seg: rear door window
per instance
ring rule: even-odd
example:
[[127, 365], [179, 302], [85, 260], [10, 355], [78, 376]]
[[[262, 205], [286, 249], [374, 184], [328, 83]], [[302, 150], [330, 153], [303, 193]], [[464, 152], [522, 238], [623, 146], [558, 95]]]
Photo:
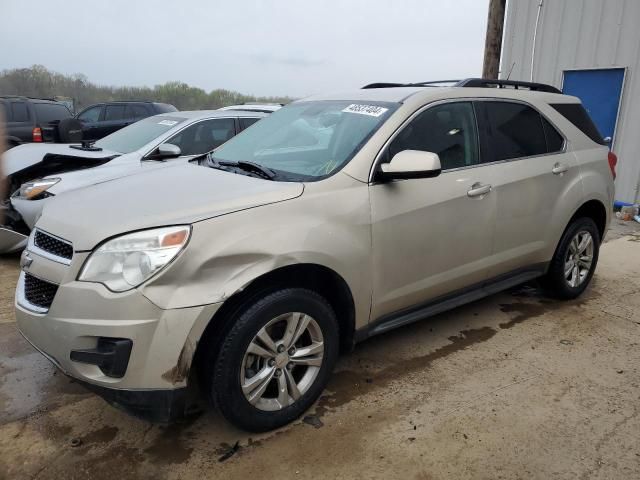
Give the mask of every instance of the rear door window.
[[49, 103], [35, 103], [34, 105], [38, 123], [43, 124], [68, 118], [72, 116], [67, 107], [61, 104]]
[[131, 104], [127, 106], [126, 113], [127, 119], [135, 119], [146, 118], [151, 114], [147, 110], [147, 108], [143, 105], [137, 104]]
[[111, 121], [120, 120], [126, 118], [125, 113], [126, 105], [106, 105], [105, 109], [105, 113], [104, 120], [107, 121]]
[[555, 127], [551, 125], [549, 121], [542, 117], [543, 128], [547, 144], [548, 153], [554, 153], [562, 151], [564, 146], [564, 139], [562, 135], [557, 131]]
[[524, 104], [500, 101], [484, 101], [476, 103], [478, 114], [478, 122], [482, 126], [481, 130], [483, 134], [482, 151], [483, 162], [488, 162], [514, 159], [547, 154], [547, 145], [541, 115], [534, 109]]
[[25, 122], [29, 121], [29, 114], [27, 104], [24, 102], [10, 102], [11, 107], [9, 113], [9, 121], [14, 122]]
[[257, 122], [261, 118], [251, 118], [246, 117], [242, 118], [239, 118], [240, 128], [241, 131], [247, 128]]

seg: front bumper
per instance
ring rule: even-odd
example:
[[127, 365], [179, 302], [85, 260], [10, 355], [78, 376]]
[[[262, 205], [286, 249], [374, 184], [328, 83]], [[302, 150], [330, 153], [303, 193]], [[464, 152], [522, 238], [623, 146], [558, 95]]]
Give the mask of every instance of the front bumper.
[[[73, 280], [85, 254], [76, 252], [72, 265], [64, 265], [26, 250], [33, 260], [25, 269], [30, 275], [59, 284], [50, 308], [37, 308], [25, 299], [25, 270], [21, 273], [16, 291], [15, 308], [17, 325], [23, 336], [67, 375], [82, 382], [111, 402], [142, 414], [149, 410], [144, 416], [156, 419], [167, 419], [174, 416], [175, 405], [182, 402], [189, 372], [196, 346], [205, 328], [219, 307], [220, 303], [177, 309], [161, 309], [135, 289], [124, 293], [110, 292], [104, 285]], [[124, 375], [117, 377], [107, 375], [98, 365], [71, 360], [71, 352], [96, 349], [100, 338], [131, 339], [132, 345]]]

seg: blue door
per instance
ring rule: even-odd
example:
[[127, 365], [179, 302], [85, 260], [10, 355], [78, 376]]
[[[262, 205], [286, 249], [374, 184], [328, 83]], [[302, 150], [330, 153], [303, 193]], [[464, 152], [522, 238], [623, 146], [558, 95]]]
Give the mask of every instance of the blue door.
[[573, 70], [564, 72], [563, 93], [579, 97], [604, 138], [614, 138], [616, 122], [618, 115], [618, 109], [622, 92], [625, 70], [621, 68], [607, 69]]

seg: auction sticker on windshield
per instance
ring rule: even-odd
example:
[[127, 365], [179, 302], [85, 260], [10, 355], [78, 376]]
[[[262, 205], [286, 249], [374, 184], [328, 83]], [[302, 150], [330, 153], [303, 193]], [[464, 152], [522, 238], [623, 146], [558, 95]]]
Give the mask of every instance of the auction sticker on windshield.
[[383, 107], [372, 105], [356, 104], [352, 104], [342, 110], [342, 112], [351, 113], [361, 114], [376, 117], [378, 117], [385, 113], [388, 109]]
[[157, 123], [160, 125], [163, 125], [172, 126], [176, 125], [178, 122], [179, 121], [167, 120], [163, 120]]

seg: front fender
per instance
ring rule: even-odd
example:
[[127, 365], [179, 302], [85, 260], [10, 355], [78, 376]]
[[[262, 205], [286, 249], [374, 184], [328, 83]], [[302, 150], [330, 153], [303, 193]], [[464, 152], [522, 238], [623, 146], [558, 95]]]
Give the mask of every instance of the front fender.
[[329, 268], [342, 277], [350, 288], [356, 308], [356, 322], [368, 322], [371, 290], [371, 243], [368, 186], [352, 179], [336, 190], [305, 188], [305, 193], [299, 198], [226, 215], [194, 224], [191, 238], [186, 248], [171, 266], [141, 288], [142, 293], [151, 301], [162, 308], [178, 308], [222, 302], [261, 276], [278, 268], [298, 264], [315, 264]]

